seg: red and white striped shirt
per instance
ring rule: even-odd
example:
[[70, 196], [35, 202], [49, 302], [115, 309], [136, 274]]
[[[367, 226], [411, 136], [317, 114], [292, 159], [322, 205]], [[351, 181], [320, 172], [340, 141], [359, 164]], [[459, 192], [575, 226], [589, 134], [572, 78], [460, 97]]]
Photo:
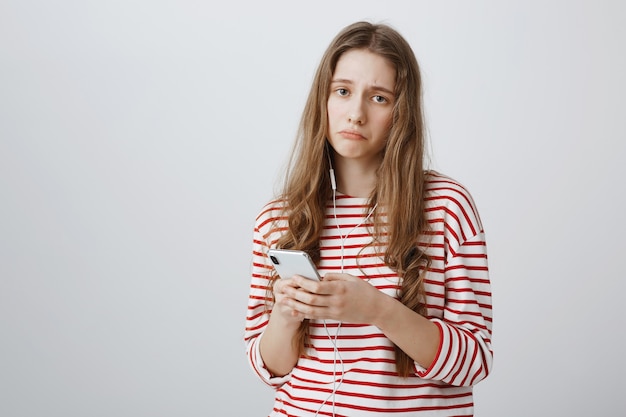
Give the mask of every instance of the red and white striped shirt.
[[[487, 376], [491, 370], [493, 354], [491, 344], [492, 318], [491, 294], [484, 231], [473, 199], [464, 187], [449, 177], [434, 173], [427, 178], [426, 211], [430, 231], [419, 239], [421, 247], [432, 259], [425, 280], [427, 315], [440, 328], [441, 342], [435, 361], [426, 370], [415, 362], [415, 373], [406, 378], [399, 377], [396, 371], [393, 344], [377, 327], [366, 324], [311, 320], [310, 332], [312, 347], [308, 349], [308, 357], [301, 357], [292, 371], [284, 377], [272, 377], [264, 365], [259, 352], [259, 343], [269, 319], [266, 309], [266, 291], [272, 266], [266, 254], [267, 249], [274, 246], [281, 233], [275, 226], [286, 227], [286, 219], [280, 218], [282, 205], [275, 201], [266, 205], [257, 218], [254, 234], [252, 272], [245, 333], [247, 356], [252, 368], [263, 381], [276, 389], [275, 404], [270, 416], [342, 416], [351, 417], [375, 415], [414, 416], [473, 416], [472, 386]], [[341, 239], [338, 224], [345, 239], [343, 262], [345, 272], [364, 279], [384, 293], [397, 298], [400, 281], [396, 273], [385, 265], [375, 245], [368, 245], [372, 240], [368, 221], [357, 227], [368, 215], [367, 199], [338, 195], [336, 199], [336, 220], [331, 201], [328, 205], [324, 230], [320, 243], [321, 259], [318, 267], [320, 275], [341, 270]], [[335, 353], [334, 341], [339, 353]]]

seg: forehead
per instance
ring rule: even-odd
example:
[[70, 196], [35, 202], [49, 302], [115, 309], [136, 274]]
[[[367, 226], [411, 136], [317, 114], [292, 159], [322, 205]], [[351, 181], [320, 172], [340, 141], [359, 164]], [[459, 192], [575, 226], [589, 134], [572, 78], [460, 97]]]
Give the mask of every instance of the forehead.
[[392, 91], [394, 90], [396, 75], [396, 70], [392, 63], [386, 58], [380, 55], [364, 49], [353, 49], [342, 54], [337, 62], [333, 76], [333, 80], [339, 79], [346, 80], [356, 83], [363, 83], [369, 85], [384, 87]]

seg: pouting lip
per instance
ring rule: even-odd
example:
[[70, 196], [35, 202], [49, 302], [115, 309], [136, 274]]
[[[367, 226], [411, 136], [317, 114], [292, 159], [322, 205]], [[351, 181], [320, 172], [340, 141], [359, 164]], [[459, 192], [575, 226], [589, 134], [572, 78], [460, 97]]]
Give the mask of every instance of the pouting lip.
[[349, 129], [345, 129], [338, 132], [342, 137], [350, 139], [366, 139], [361, 133], [355, 130]]

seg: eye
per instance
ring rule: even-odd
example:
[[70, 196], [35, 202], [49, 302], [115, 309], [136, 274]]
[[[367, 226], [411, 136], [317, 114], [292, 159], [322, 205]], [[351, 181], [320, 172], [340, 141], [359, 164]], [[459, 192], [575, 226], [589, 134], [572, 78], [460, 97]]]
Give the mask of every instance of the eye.
[[343, 96], [347, 96], [349, 93], [347, 89], [343, 88], [339, 88], [335, 90], [338, 95]]
[[385, 97], [378, 95], [377, 95], [373, 97], [373, 101], [375, 101], [377, 103], [387, 103], [388, 101]]

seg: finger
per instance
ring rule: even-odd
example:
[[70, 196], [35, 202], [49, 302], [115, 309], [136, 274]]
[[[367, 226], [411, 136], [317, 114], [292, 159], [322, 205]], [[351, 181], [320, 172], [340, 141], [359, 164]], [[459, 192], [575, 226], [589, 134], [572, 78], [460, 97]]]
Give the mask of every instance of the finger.
[[288, 304], [290, 308], [297, 312], [305, 318], [312, 319], [323, 318], [325, 317], [324, 312], [327, 311], [327, 307], [315, 305], [308, 304], [295, 299], [290, 299]]
[[292, 279], [296, 287], [299, 287], [309, 292], [314, 293], [320, 293], [321, 286], [319, 281], [309, 279], [299, 275], [294, 275]]
[[286, 278], [288, 279], [278, 279], [274, 284], [274, 292], [279, 292], [284, 293], [286, 289], [290, 287], [295, 288], [299, 287], [297, 286], [299, 285], [290, 278]]
[[276, 314], [280, 315], [284, 317], [288, 317], [292, 320], [296, 320], [301, 322], [305, 317], [304, 313], [301, 312], [294, 308], [293, 307], [294, 303], [298, 302], [292, 298], [282, 295], [277, 297], [276, 302], [272, 314]]
[[359, 278], [349, 274], [341, 273], [329, 273], [324, 276], [324, 281], [350, 281], [359, 280]]
[[285, 281], [280, 279], [275, 281], [273, 287], [273, 291], [275, 295], [283, 294], [285, 293], [286, 283]]

